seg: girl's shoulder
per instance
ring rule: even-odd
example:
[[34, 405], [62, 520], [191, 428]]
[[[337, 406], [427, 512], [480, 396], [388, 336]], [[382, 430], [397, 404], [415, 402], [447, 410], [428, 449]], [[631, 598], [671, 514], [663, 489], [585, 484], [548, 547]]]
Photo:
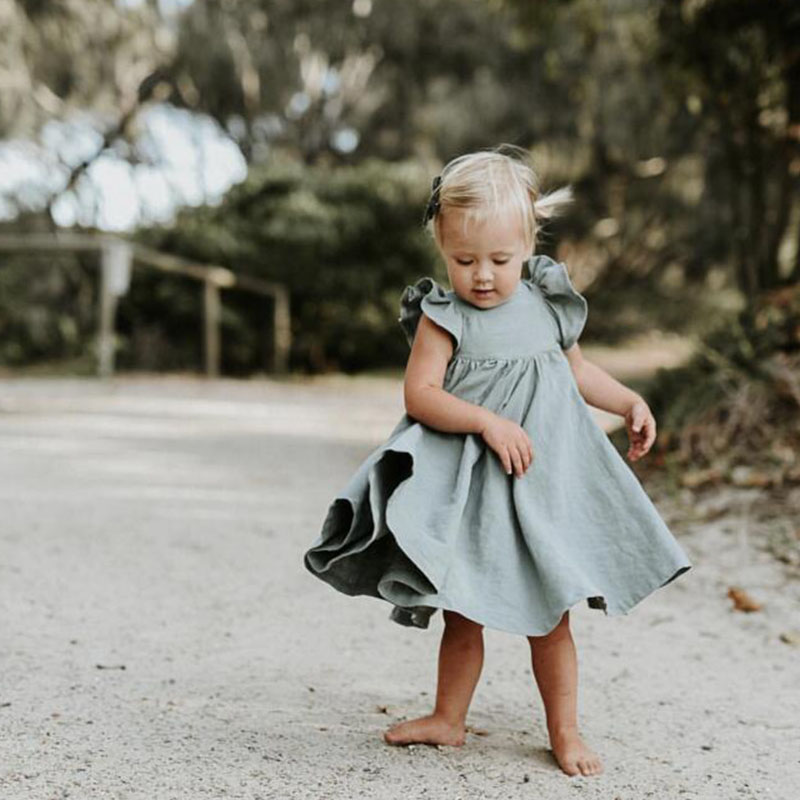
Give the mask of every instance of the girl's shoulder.
[[400, 300], [400, 313], [398, 320], [406, 336], [409, 346], [413, 344], [413, 340], [422, 314], [428, 317], [435, 323], [449, 332], [455, 340], [455, 348], [460, 345], [463, 327], [460, 304], [454, 291], [446, 289], [431, 277], [425, 276], [405, 288]]
[[579, 293], [572, 283], [565, 263], [556, 261], [547, 255], [531, 255], [524, 264], [530, 277], [521, 279], [529, 289], [539, 293], [545, 300], [547, 307], [557, 323], [559, 334], [559, 339], [562, 349], [567, 349], [575, 343], [583, 330], [588, 316], [588, 303], [581, 293]]

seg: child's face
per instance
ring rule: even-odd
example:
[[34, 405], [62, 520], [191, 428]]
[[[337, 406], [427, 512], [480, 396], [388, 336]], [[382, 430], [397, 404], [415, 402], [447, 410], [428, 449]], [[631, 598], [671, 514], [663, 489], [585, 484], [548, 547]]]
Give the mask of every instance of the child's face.
[[521, 220], [514, 214], [508, 214], [489, 219], [484, 222], [467, 221], [465, 228], [464, 212], [459, 209], [447, 209], [442, 218], [440, 231], [442, 243], [440, 249], [445, 259], [451, 285], [456, 294], [464, 300], [479, 307], [488, 308], [502, 303], [512, 295], [520, 280], [524, 260], [529, 255], [523, 233]]

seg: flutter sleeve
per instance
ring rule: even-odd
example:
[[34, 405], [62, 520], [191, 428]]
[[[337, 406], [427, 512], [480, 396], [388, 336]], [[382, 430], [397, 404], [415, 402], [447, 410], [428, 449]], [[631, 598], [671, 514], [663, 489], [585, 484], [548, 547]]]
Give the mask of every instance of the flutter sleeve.
[[578, 339], [584, 327], [588, 314], [588, 302], [572, 285], [565, 264], [544, 255], [534, 255], [529, 258], [527, 262], [531, 282], [541, 290], [548, 308], [553, 316], [558, 327], [560, 346], [565, 350], [571, 347]]
[[460, 346], [462, 331], [462, 318], [456, 306], [454, 296], [430, 277], [423, 277], [413, 285], [407, 286], [402, 295], [400, 303], [400, 315], [398, 319], [410, 346], [412, 346], [420, 318], [423, 313], [435, 323], [449, 332], [455, 341], [455, 350]]

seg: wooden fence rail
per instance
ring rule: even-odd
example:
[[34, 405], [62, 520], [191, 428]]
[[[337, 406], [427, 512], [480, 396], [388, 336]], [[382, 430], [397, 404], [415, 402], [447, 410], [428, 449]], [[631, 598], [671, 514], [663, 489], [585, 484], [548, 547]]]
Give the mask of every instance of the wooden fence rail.
[[102, 377], [113, 375], [115, 351], [115, 321], [118, 298], [126, 293], [130, 284], [132, 267], [137, 264], [170, 273], [182, 275], [203, 282], [203, 338], [205, 373], [209, 378], [220, 374], [220, 351], [221, 290], [238, 289], [270, 297], [273, 301], [273, 340], [272, 363], [275, 372], [286, 373], [288, 366], [288, 358], [291, 342], [289, 293], [284, 285], [236, 273], [225, 267], [193, 261], [156, 250], [117, 236], [64, 233], [60, 234], [0, 234], [0, 252], [16, 252], [22, 254], [45, 251], [99, 252], [101, 268], [98, 316], [98, 374]]

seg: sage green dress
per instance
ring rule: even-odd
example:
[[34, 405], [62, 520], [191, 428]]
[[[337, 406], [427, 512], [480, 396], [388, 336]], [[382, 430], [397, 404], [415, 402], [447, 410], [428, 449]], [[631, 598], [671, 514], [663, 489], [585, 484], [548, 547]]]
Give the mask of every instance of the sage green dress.
[[595, 421], [578, 389], [564, 350], [574, 345], [589, 314], [585, 298], [572, 287], [565, 265], [540, 254], [526, 260], [526, 272], [511, 296], [490, 309], [473, 306], [426, 276], [405, 289], [399, 322], [411, 344], [422, 313], [451, 334], [455, 347], [442, 387], [459, 398], [485, 407], [520, 424], [532, 440], [534, 459], [522, 477], [506, 474], [498, 457], [479, 435], [441, 432], [404, 415], [385, 441], [364, 460], [329, 507], [319, 536], [303, 556], [309, 572], [347, 595], [368, 595], [393, 604], [389, 618], [402, 625], [426, 628], [436, 608], [451, 609], [487, 627], [516, 634], [543, 635], [554, 629], [564, 612], [581, 600], [610, 616], [624, 614], [653, 591], [678, 577], [693, 566], [627, 464]]

